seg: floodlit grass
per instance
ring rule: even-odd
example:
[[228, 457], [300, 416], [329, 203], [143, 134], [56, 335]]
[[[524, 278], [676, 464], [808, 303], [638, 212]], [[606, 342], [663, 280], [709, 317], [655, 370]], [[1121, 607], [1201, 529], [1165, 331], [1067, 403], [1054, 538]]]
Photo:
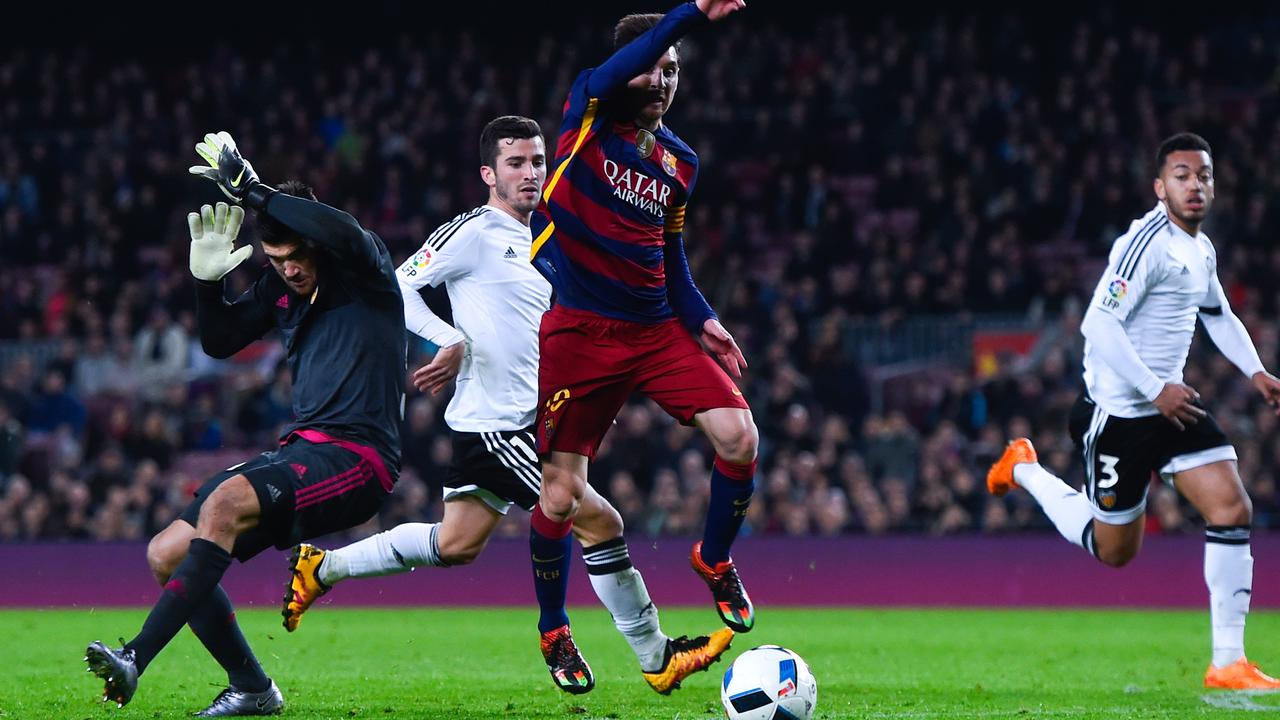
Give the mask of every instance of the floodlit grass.
[[[1135, 718], [1256, 717], [1258, 711], [1280, 711], [1280, 695], [1208, 692], [1201, 685], [1209, 648], [1207, 612], [802, 609], [760, 607], [756, 631], [736, 639], [728, 657], [759, 644], [790, 646], [809, 662], [819, 683], [818, 718]], [[669, 698], [656, 695], [642, 680], [633, 656], [602, 609], [575, 608], [574, 634], [597, 675], [597, 688], [587, 696], [567, 696], [553, 686], [540, 657], [533, 609], [341, 609], [318, 606], [295, 634], [287, 634], [270, 610], [243, 610], [238, 615], [264, 666], [286, 694], [286, 718], [713, 718], [722, 716], [717, 685], [727, 661], [691, 678]], [[134, 701], [122, 710], [100, 703], [101, 682], [84, 671], [83, 651], [88, 642], [133, 635], [146, 613], [141, 610], [0, 611], [0, 629], [8, 671], [0, 689], [0, 718], [184, 718], [205, 706], [225, 683], [225, 676], [190, 633], [184, 631], [147, 670]], [[1280, 671], [1280, 614], [1259, 612], [1250, 617], [1250, 656], [1272, 672]], [[711, 608], [665, 609], [661, 619], [668, 634], [700, 634], [719, 627]]]

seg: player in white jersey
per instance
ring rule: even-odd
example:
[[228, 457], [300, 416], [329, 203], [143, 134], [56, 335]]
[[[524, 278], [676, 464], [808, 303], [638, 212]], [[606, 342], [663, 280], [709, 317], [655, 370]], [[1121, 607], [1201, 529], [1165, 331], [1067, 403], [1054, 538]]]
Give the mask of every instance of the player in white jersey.
[[1014, 439], [987, 475], [988, 490], [999, 496], [1018, 486], [1030, 492], [1063, 536], [1109, 566], [1122, 567], [1136, 555], [1141, 545], [1147, 491], [1152, 473], [1157, 473], [1197, 508], [1206, 521], [1205, 579], [1210, 593], [1213, 656], [1204, 679], [1205, 687], [1236, 689], [1280, 689], [1280, 684], [1244, 657], [1244, 624], [1250, 605], [1253, 569], [1249, 540], [1252, 507], [1237, 470], [1235, 449], [1182, 375], [1198, 317], [1221, 352], [1248, 377], [1269, 405], [1280, 407], [1280, 381], [1266, 371], [1242, 322], [1233, 314], [1216, 273], [1216, 251], [1200, 228], [1215, 196], [1210, 145], [1197, 135], [1183, 132], [1164, 141], [1157, 152], [1154, 188], [1159, 203], [1117, 240], [1080, 328], [1086, 339], [1084, 366], [1085, 392], [1072, 410], [1069, 430], [1084, 459], [1087, 479], [1083, 494], [1042, 468], [1029, 439]]
[[[539, 357], [538, 326], [550, 305], [551, 287], [529, 261], [532, 239], [528, 223], [545, 181], [545, 146], [537, 122], [527, 118], [505, 115], [490, 122], [480, 134], [481, 176], [490, 189], [489, 202], [443, 224], [398, 270], [408, 329], [441, 348], [429, 363], [413, 374], [417, 389], [435, 394], [456, 377], [456, 390], [444, 416], [452, 431], [453, 459], [444, 493], [445, 509], [441, 523], [407, 523], [329, 552], [305, 543], [294, 548], [283, 610], [285, 628], [292, 632], [313, 602], [341, 580], [405, 572], [421, 566], [447, 567], [469, 564], [481, 553], [501, 517], [515, 504], [529, 511], [538, 501], [541, 475], [531, 428], [535, 417]], [[637, 655], [645, 679], [656, 691], [667, 694], [691, 673], [705, 669], [727, 649], [733, 632], [722, 630], [708, 636], [669, 638], [662, 631], [642, 577], [629, 560], [620, 513], [592, 488], [588, 488], [575, 534], [580, 543], [594, 590]], [[443, 283], [449, 293], [456, 329], [432, 313], [419, 294], [421, 287]], [[562, 689], [586, 693], [595, 682], [584, 663], [579, 674], [553, 678]]]

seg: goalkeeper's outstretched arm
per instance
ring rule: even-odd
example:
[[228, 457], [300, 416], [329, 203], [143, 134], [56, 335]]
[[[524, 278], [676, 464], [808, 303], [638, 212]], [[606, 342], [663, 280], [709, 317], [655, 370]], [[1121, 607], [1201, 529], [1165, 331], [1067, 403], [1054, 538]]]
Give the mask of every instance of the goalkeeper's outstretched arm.
[[381, 252], [378, 241], [360, 226], [350, 214], [316, 201], [280, 193], [261, 182], [252, 166], [241, 154], [233, 138], [226, 132], [208, 133], [202, 142], [196, 145], [196, 152], [207, 164], [191, 167], [188, 172], [215, 183], [224, 194], [235, 202], [264, 213], [311, 241], [338, 260], [345, 267], [356, 270], [379, 271]]
[[260, 210], [316, 244], [319, 248], [335, 257], [347, 268], [378, 272], [381, 253], [378, 242], [348, 213], [320, 202], [273, 191], [262, 203]]
[[244, 215], [243, 209], [220, 202], [216, 207], [204, 205], [199, 213], [189, 213], [188, 218], [191, 239], [189, 269], [196, 280], [197, 322], [202, 346], [205, 352], [216, 359], [229, 357], [264, 335], [274, 325], [270, 307], [259, 297], [261, 280], [233, 303], [225, 302], [223, 277], [251, 255], [252, 250], [248, 245], [235, 249], [235, 243]]

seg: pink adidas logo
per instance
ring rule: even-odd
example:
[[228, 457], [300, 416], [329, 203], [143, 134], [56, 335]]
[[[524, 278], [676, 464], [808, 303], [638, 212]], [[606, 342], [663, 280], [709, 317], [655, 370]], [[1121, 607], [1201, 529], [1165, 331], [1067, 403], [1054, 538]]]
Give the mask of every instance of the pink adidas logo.
[[283, 309], [288, 309], [289, 306], [288, 297], [287, 295], [282, 295], [275, 303], [276, 307]]
[[297, 474], [301, 478], [308, 470], [307, 466], [297, 463], [291, 463], [291, 467]]

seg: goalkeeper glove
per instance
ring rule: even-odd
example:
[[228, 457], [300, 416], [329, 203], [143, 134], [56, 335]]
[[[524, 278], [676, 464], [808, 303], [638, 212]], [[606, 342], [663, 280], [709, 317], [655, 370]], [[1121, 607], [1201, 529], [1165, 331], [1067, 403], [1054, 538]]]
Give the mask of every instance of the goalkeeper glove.
[[209, 165], [190, 167], [188, 172], [216, 183], [219, 188], [229, 199], [238, 204], [242, 203], [256, 210], [263, 210], [270, 196], [275, 193], [274, 189], [262, 184], [250, 163], [242, 157], [233, 138], [227, 132], [206, 134], [203, 141], [195, 145], [196, 153]]
[[202, 207], [200, 213], [190, 212], [188, 216], [191, 241], [189, 265], [192, 275], [199, 280], [215, 283], [252, 255], [253, 249], [249, 244], [235, 249], [234, 244], [244, 217], [244, 210], [238, 206], [229, 206], [224, 202], [218, 202], [215, 208], [207, 204]]

